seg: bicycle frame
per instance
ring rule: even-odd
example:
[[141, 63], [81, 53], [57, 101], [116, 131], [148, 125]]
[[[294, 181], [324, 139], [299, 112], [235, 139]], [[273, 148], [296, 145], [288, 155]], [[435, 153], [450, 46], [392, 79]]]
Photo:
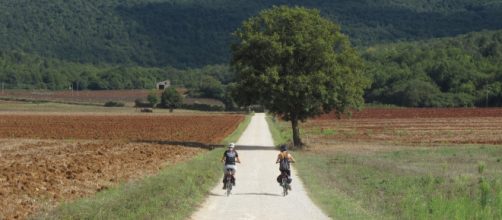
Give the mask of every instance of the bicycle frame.
[[283, 188], [283, 196], [286, 196], [288, 193], [289, 184], [288, 181], [288, 175], [284, 172], [282, 172], [281, 185]]
[[226, 195], [229, 196], [231, 194], [232, 186], [233, 186], [232, 183], [233, 170], [231, 169], [226, 169], [225, 176]]

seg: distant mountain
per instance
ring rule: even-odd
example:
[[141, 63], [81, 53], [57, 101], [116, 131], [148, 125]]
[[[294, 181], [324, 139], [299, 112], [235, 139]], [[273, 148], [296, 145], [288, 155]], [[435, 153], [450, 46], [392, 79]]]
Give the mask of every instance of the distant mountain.
[[0, 5], [0, 51], [20, 51], [77, 63], [134, 65], [145, 66], [173, 66], [178, 68], [199, 67], [210, 64], [223, 64], [229, 61], [229, 45], [232, 40], [231, 33], [247, 18], [272, 5], [297, 5], [319, 9], [323, 15], [340, 23], [344, 31], [356, 46], [361, 47], [377, 43], [416, 40], [457, 35], [473, 31], [502, 29], [502, 2], [498, 0], [324, 0], [301, 1], [297, 0], [259, 0], [253, 1], [235, 0], [61, 0], [1, 0]]

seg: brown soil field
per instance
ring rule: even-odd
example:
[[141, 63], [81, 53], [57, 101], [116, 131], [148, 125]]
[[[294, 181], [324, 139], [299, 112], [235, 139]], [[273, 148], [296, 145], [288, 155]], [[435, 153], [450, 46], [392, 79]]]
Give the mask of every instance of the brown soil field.
[[326, 144], [340, 142], [363, 142], [398, 143], [429, 144], [502, 144], [502, 108], [489, 108], [487, 109], [368, 109], [354, 114], [352, 118], [335, 119], [333, 114], [321, 116], [321, 117], [303, 124], [304, 138], [306, 142], [314, 144]]
[[22, 138], [45, 139], [123, 139], [135, 141], [161, 141], [194, 142], [209, 144], [217, 144], [224, 138], [233, 132], [240, 122], [244, 119], [244, 115], [203, 115], [181, 116], [169, 116], [155, 115], [151, 116], [129, 115], [75, 115], [11, 114], [0, 114], [0, 138]]
[[189, 159], [205, 150], [197, 148], [189, 148], [180, 146], [140, 143], [130, 143], [118, 141], [79, 141], [0, 139], [0, 219], [26, 219], [31, 214], [42, 208], [49, 208], [64, 200], [69, 200], [89, 195], [121, 182], [153, 174], [163, 167]]
[[216, 114], [167, 116], [163, 115], [129, 115], [57, 114], [32, 113], [14, 114], [5, 113], [0, 115], [0, 219], [25, 219], [38, 210], [54, 207], [59, 202], [89, 195], [118, 183], [153, 174], [163, 167], [193, 158], [197, 154], [206, 150], [177, 145], [174, 142], [194, 142], [202, 144], [218, 144], [227, 136], [232, 133], [243, 119], [244, 115]]
[[[370, 108], [359, 111], [354, 111], [350, 117], [350, 118], [354, 119], [370, 118], [381, 119], [408, 118], [453, 118], [476, 117], [502, 117], [502, 108]], [[316, 120], [327, 120], [336, 119], [336, 113], [329, 113], [316, 118]], [[349, 118], [347, 115], [341, 117], [344, 118]]]

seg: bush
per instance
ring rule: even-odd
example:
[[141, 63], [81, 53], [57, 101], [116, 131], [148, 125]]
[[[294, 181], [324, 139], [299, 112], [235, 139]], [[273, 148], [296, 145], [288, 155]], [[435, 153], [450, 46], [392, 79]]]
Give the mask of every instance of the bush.
[[135, 107], [139, 107], [143, 108], [148, 107], [153, 107], [153, 105], [151, 103], [147, 102], [146, 102], [142, 99], [136, 99], [135, 102]]
[[225, 109], [225, 107], [221, 106], [204, 104], [196, 103], [192, 104], [185, 104], [181, 105], [181, 108], [186, 109], [194, 110], [207, 111], [224, 111]]
[[104, 106], [107, 107], [123, 107], [126, 105], [122, 102], [114, 101], [109, 101], [105, 103]]

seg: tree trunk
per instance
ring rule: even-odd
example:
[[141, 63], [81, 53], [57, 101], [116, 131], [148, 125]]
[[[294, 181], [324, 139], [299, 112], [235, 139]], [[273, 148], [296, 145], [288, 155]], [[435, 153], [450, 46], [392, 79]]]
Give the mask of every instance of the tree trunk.
[[293, 142], [295, 147], [302, 147], [302, 141], [301, 143], [300, 133], [298, 125], [298, 118], [297, 116], [292, 114], [291, 120], [293, 132]]

